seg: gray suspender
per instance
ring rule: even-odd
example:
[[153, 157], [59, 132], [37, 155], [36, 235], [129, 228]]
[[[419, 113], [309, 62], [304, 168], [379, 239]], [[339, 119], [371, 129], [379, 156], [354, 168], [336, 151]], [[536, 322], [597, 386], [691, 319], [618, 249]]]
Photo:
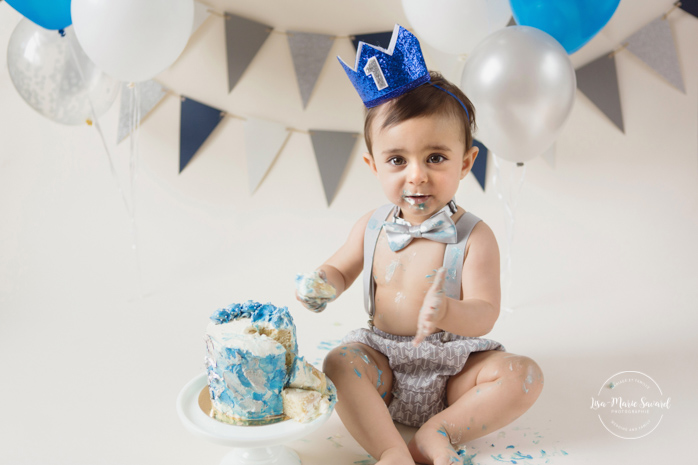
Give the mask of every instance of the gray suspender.
[[444, 284], [444, 291], [447, 296], [451, 298], [460, 300], [461, 296], [462, 271], [464, 260], [464, 253], [468, 238], [473, 229], [480, 219], [469, 212], [465, 212], [459, 219], [456, 225], [458, 242], [454, 244], [447, 244], [444, 256], [443, 267], [447, 269]]
[[374, 297], [375, 287], [373, 279], [373, 259], [377, 241], [384, 222], [394, 207], [391, 203], [377, 208], [369, 220], [364, 236], [364, 266], [363, 270], [364, 290], [364, 307], [372, 320], [374, 311]]
[[[480, 219], [471, 213], [467, 212], [461, 216], [456, 224], [458, 242], [454, 244], [447, 244], [444, 256], [443, 266], [447, 269], [444, 287], [445, 294], [451, 298], [460, 299], [462, 276], [462, 267], [464, 259], [464, 253], [468, 238], [473, 229]], [[384, 222], [396, 206], [388, 204], [378, 208], [370, 218], [364, 236], [364, 266], [363, 270], [364, 292], [364, 303], [366, 311], [372, 320], [375, 310], [375, 304], [374, 300], [375, 286], [373, 278], [373, 261], [377, 240]]]

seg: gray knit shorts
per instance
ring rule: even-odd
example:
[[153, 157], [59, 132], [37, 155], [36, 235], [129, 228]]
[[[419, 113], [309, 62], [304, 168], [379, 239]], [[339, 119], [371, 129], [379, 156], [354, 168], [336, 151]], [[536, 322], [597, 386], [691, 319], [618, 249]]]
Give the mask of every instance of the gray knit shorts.
[[387, 333], [373, 326], [372, 330], [364, 328], [353, 330], [342, 339], [343, 344], [355, 342], [362, 343], [378, 351], [387, 357], [393, 374], [393, 398], [388, 408], [393, 420], [409, 426], [419, 427], [432, 417], [446, 408], [446, 385], [450, 377], [461, 372], [469, 356], [473, 352], [492, 350], [505, 350], [501, 344], [492, 340], [481, 338], [460, 336], [445, 332], [431, 334], [417, 347], [412, 347], [413, 336], [399, 336]]

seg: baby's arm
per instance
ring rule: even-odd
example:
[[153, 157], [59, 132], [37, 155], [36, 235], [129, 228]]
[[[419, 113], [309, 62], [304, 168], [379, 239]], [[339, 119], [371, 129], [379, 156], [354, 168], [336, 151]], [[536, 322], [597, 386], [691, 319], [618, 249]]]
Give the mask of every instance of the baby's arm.
[[[463, 299], [459, 300], [443, 297], [442, 282], [438, 276], [425, 298], [419, 317], [417, 334], [413, 343], [417, 344], [423, 340], [425, 336], [434, 332], [439, 328], [458, 335], [473, 337], [480, 337], [490, 332], [499, 316], [500, 304], [500, 262], [498, 246], [494, 234], [484, 222], [479, 222], [473, 230], [469, 238], [469, 249], [463, 266], [462, 279]], [[443, 277], [443, 271], [439, 274]]]
[[[373, 210], [358, 220], [352, 229], [346, 242], [322, 265], [316, 270], [335, 291], [334, 298], [326, 299], [318, 305], [317, 300], [312, 298], [311, 293], [305, 290], [307, 288], [302, 281], [297, 283], [296, 298], [308, 308], [315, 311], [322, 311], [328, 302], [337, 298], [350, 286], [363, 270], [363, 240], [365, 230]], [[301, 281], [305, 275], [310, 278], [310, 274], [301, 275]]]

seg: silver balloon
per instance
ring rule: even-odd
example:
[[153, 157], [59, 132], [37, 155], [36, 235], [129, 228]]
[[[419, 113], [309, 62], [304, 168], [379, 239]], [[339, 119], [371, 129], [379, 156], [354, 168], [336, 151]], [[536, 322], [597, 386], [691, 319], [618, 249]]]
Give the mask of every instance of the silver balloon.
[[478, 131], [476, 137], [496, 155], [508, 161], [525, 162], [541, 154], [551, 146], [559, 135], [573, 107], [576, 88], [575, 72], [568, 55], [564, 48], [552, 37], [543, 31], [528, 26], [511, 26], [492, 33], [479, 43], [468, 58], [463, 71], [461, 87], [476, 107]]
[[66, 28], [64, 38], [57, 31], [45, 29], [24, 18], [18, 24], [10, 37], [7, 56], [9, 73], [15, 87], [22, 98], [38, 112], [56, 122], [73, 125], [84, 123], [88, 120], [94, 118], [90, 103], [90, 99], [97, 117], [106, 112], [115, 100], [120, 87], [120, 82], [97, 69], [80, 47], [72, 27]]

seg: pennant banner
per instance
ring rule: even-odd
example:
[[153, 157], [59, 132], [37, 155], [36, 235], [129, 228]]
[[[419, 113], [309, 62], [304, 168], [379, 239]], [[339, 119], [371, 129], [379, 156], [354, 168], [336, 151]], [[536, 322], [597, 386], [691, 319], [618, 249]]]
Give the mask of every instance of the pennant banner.
[[336, 193], [340, 181], [349, 159], [359, 133], [334, 131], [310, 130], [310, 135], [319, 169], [327, 202], [330, 205]]
[[[152, 80], [134, 83], [137, 87], [139, 100], [139, 112], [136, 127], [140, 125], [140, 123], [146, 116], [164, 97], [167, 93], [167, 89], [157, 82]], [[123, 140], [130, 134], [133, 108], [131, 106], [132, 89], [128, 87], [126, 83], [122, 83], [118, 129], [117, 132], [117, 144]]]
[[225, 28], [226, 34], [226, 48], [227, 56], [229, 92], [233, 89], [264, 43], [273, 29], [272, 27], [264, 24], [243, 18], [226, 12]]
[[391, 41], [393, 31], [375, 33], [363, 34], [359, 34], [353, 35], [351, 39], [355, 49], [358, 50], [358, 45], [360, 41], [364, 42], [368, 44], [380, 47], [384, 49], [388, 49]]
[[179, 172], [181, 173], [199, 149], [217, 126], [223, 117], [223, 112], [217, 109], [188, 98], [182, 97], [181, 107], [180, 128], [180, 167]]
[[[686, 0], [675, 4], [666, 14], [648, 24], [627, 38], [619, 48], [576, 70], [578, 89], [624, 133], [624, 126], [615, 59], [615, 54], [625, 47], [685, 94], [685, 86], [670, 25], [666, 19], [671, 12], [679, 7], [689, 13], [698, 16], [698, 0]], [[225, 18], [229, 92], [233, 90], [274, 29], [273, 27], [232, 14], [213, 11], [205, 4], [195, 0], [195, 15], [191, 33], [198, 29], [212, 13]], [[286, 31], [303, 107], [307, 107], [336, 36], [298, 31]], [[244, 127], [249, 169], [250, 190], [254, 192], [261, 183], [288, 139], [291, 130], [280, 123], [249, 118]], [[356, 140], [357, 133], [315, 130], [310, 133], [328, 205], [332, 202]], [[180, 131], [180, 172], [184, 169], [222, 119], [223, 114], [220, 110], [182, 96]], [[164, 97], [169, 91], [155, 81], [137, 82], [139, 99], [133, 99], [133, 90], [127, 87], [122, 89], [121, 106], [117, 131], [117, 144], [126, 138], [136, 117], [141, 122]], [[392, 38], [392, 31], [350, 36], [355, 49], [361, 41], [387, 50]], [[474, 141], [481, 151], [471, 170], [484, 191], [486, 185], [488, 149], [478, 141]], [[555, 164], [555, 145], [541, 155], [552, 168]], [[454, 66], [454, 57], [441, 57], [449, 66]], [[139, 100], [136, 104], [140, 114], [134, 115], [133, 100]], [[508, 25], [515, 25], [513, 18]]]
[[305, 108], [326, 60], [328, 54], [334, 42], [334, 37], [329, 35], [321, 34], [315, 34], [293, 31], [289, 31], [287, 35], [295, 70], [300, 92], [303, 106]]
[[618, 84], [615, 60], [615, 55], [609, 56], [605, 54], [599, 58], [576, 70], [577, 87], [624, 133], [624, 128]]
[[478, 140], [474, 139], [472, 145], [479, 148], [479, 152], [472, 167], [471, 172], [476, 178], [483, 191], [485, 190], [486, 179], [487, 163], [487, 159], [488, 151], [487, 147]]
[[198, 30], [198, 29], [209, 16], [210, 16], [209, 7], [195, 0], [194, 5], [194, 16], [192, 28], [192, 34]]
[[696, 17], [698, 17], [698, 0], [681, 0], [680, 4], [680, 8]]
[[279, 123], [252, 118], [248, 118], [244, 124], [245, 145], [246, 149], [250, 192], [254, 193], [285, 144], [290, 134], [286, 127]]
[[668, 21], [659, 17], [626, 39], [627, 49], [634, 54], [662, 76], [681, 92], [685, 93], [684, 84], [681, 73], [674, 41]]

